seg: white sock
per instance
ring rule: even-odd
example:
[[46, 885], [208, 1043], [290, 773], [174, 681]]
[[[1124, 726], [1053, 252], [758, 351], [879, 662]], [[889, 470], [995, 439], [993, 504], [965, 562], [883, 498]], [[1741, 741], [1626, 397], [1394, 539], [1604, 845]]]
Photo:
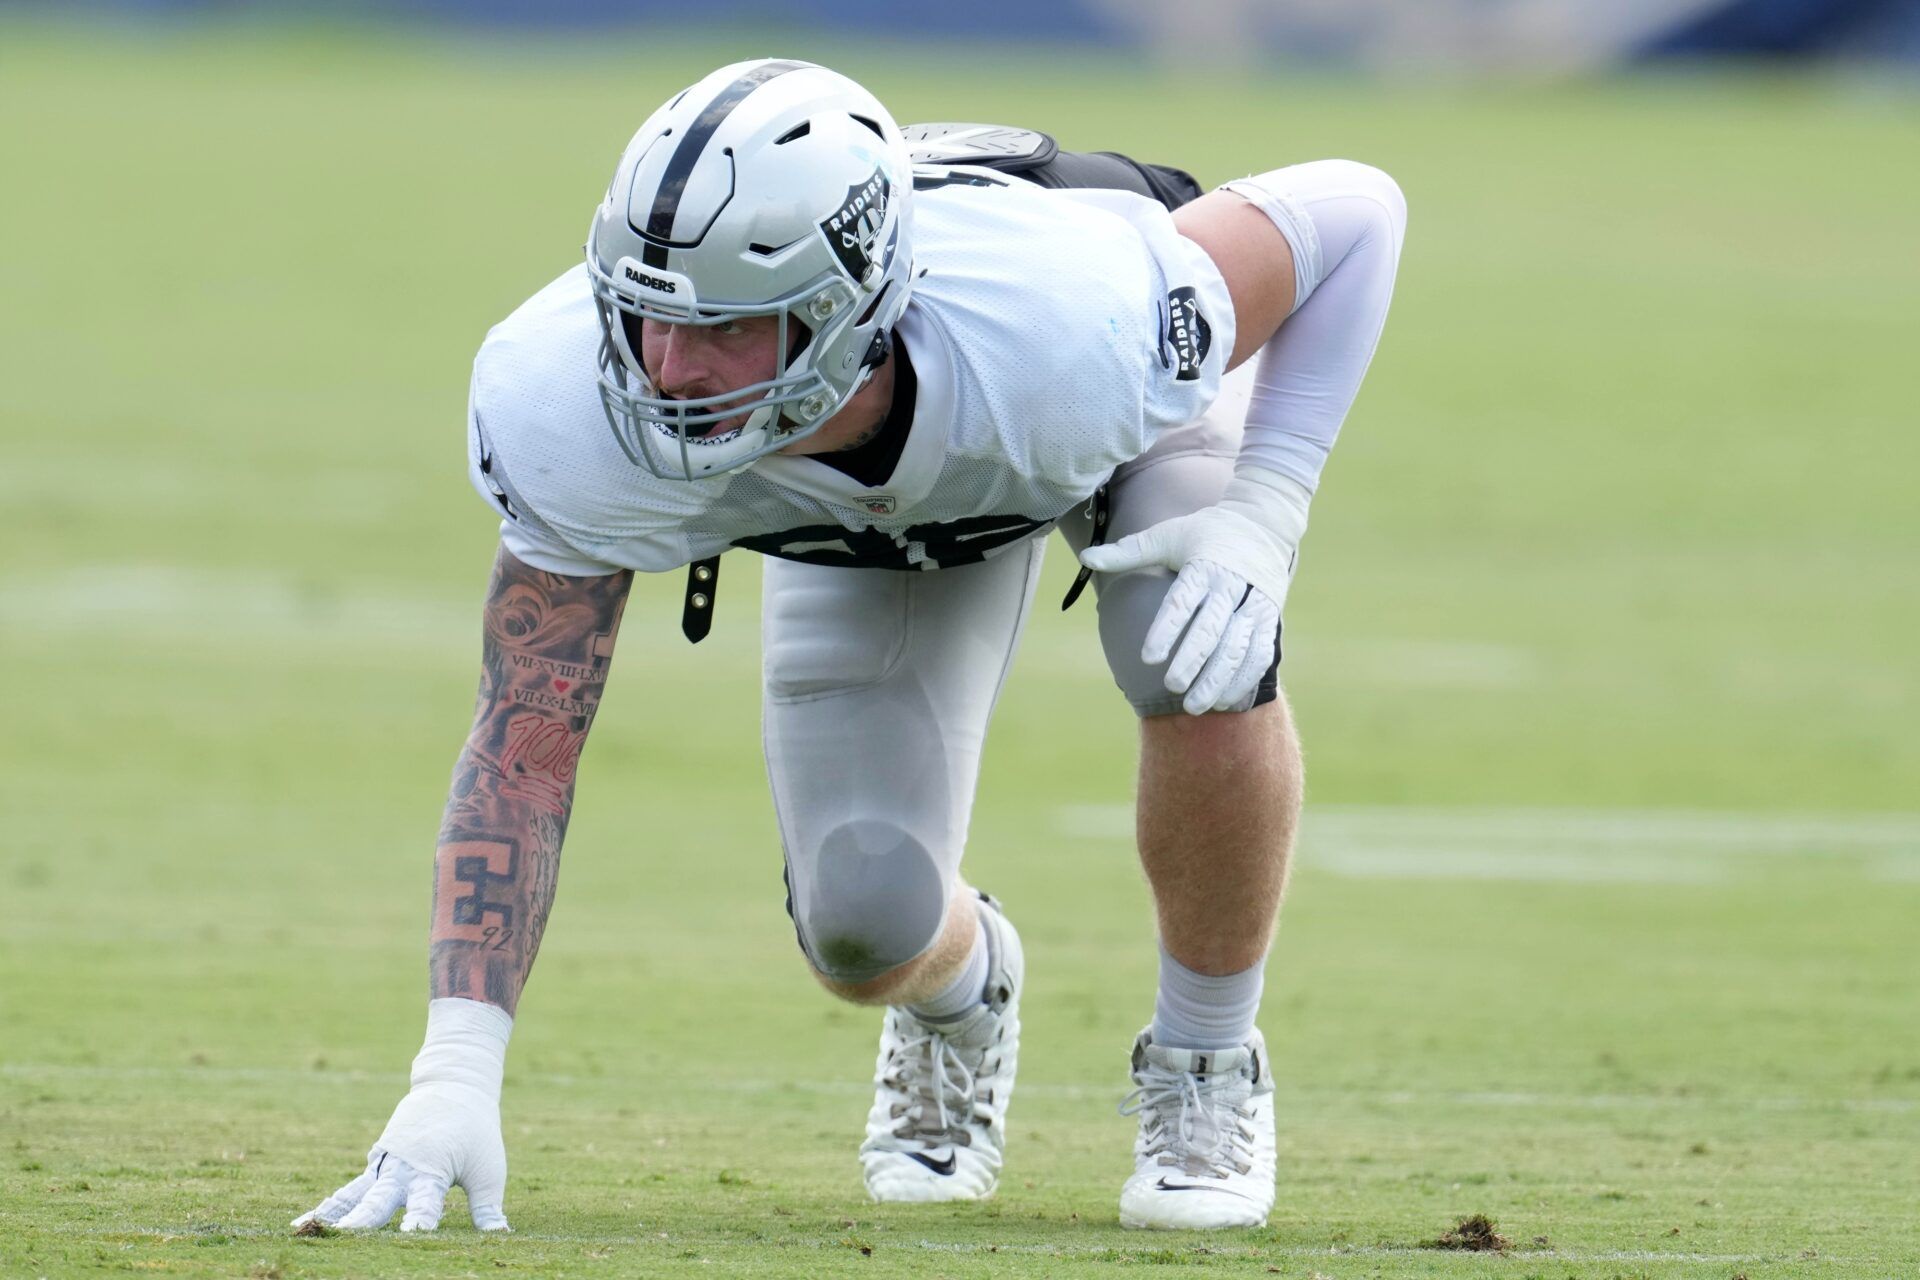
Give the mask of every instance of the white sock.
[[935, 1023], [955, 1021], [967, 1015], [975, 1006], [984, 1002], [989, 965], [988, 947], [984, 925], [976, 919], [975, 936], [968, 960], [953, 982], [929, 1001], [908, 1006], [909, 1011], [922, 1022]]
[[1263, 986], [1263, 963], [1237, 974], [1218, 976], [1198, 974], [1179, 963], [1162, 945], [1160, 952], [1159, 979], [1151, 1035], [1154, 1043], [1177, 1048], [1216, 1050], [1241, 1047], [1252, 1037]]

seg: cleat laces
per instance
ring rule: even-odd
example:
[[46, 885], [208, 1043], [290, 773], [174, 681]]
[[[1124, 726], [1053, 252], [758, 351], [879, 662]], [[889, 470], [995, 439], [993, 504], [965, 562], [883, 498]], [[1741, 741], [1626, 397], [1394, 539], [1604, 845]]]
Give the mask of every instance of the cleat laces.
[[1192, 1072], [1173, 1072], [1149, 1064], [1141, 1069], [1142, 1083], [1123, 1099], [1118, 1109], [1122, 1116], [1143, 1115], [1142, 1156], [1154, 1157], [1160, 1165], [1173, 1167], [1190, 1176], [1227, 1177], [1232, 1173], [1248, 1175], [1253, 1167], [1255, 1146], [1250, 1099], [1242, 1096], [1244, 1081], [1236, 1074], [1218, 1074], [1204, 1077]]
[[999, 1064], [975, 1070], [945, 1036], [934, 1030], [904, 1041], [891, 1054], [886, 1068], [874, 1082], [899, 1096], [890, 1106], [890, 1116], [901, 1123], [892, 1131], [897, 1139], [918, 1141], [928, 1146], [949, 1145], [972, 1146], [972, 1134], [965, 1126], [973, 1120], [979, 1076], [992, 1074]]

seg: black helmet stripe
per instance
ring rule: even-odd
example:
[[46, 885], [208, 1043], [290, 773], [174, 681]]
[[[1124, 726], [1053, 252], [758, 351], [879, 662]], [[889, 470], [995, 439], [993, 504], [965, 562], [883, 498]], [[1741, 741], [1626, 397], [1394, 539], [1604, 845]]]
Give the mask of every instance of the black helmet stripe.
[[806, 68], [809, 64], [785, 60], [766, 62], [735, 79], [706, 106], [681, 138], [668, 164], [652, 204], [647, 226], [642, 233], [647, 240], [663, 245], [672, 243], [672, 228], [686, 185], [695, 166], [718, 127], [751, 92], [779, 75]]

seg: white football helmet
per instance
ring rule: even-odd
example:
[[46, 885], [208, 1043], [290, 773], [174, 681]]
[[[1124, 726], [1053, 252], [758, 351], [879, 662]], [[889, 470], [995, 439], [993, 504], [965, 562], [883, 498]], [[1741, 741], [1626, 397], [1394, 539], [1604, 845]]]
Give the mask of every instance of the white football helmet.
[[[806, 62], [766, 59], [724, 66], [676, 96], [652, 115], [629, 143], [591, 227], [585, 253], [604, 333], [599, 360], [602, 399], [613, 431], [630, 459], [663, 478], [692, 479], [730, 471], [815, 432], [857, 392], [887, 353], [890, 333], [907, 303], [911, 276], [909, 213], [912, 179], [908, 148], [889, 113], [871, 94], [847, 77]], [[685, 400], [663, 395], [645, 368], [638, 345], [639, 320], [708, 326], [760, 315], [777, 319], [778, 351], [787, 353], [772, 378], [720, 394]], [[745, 424], [728, 431], [714, 428], [745, 413]]]

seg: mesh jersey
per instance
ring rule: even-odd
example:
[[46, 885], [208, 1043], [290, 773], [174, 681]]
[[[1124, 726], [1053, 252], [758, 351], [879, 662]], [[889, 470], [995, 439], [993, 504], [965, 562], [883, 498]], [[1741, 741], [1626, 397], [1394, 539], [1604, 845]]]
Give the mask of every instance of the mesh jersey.
[[975, 169], [922, 169], [914, 209], [916, 273], [911, 301], [897, 328], [919, 380], [911, 431], [893, 475], [876, 489], [806, 457], [769, 456], [736, 473], [691, 481], [660, 479], [629, 461], [606, 424], [595, 378], [600, 329], [582, 265], [556, 279], [490, 332], [475, 361], [469, 413], [470, 478], [503, 518], [502, 541], [518, 558], [541, 569], [569, 574], [668, 570], [737, 546], [811, 562], [895, 568], [934, 568], [978, 559], [1031, 534], [1089, 498], [1116, 466], [1144, 452], [1160, 432], [1195, 418], [1213, 401], [1234, 342], [1232, 308], [1224, 283], [1204, 251], [1177, 233], [1161, 204], [1124, 192], [1041, 189]]

